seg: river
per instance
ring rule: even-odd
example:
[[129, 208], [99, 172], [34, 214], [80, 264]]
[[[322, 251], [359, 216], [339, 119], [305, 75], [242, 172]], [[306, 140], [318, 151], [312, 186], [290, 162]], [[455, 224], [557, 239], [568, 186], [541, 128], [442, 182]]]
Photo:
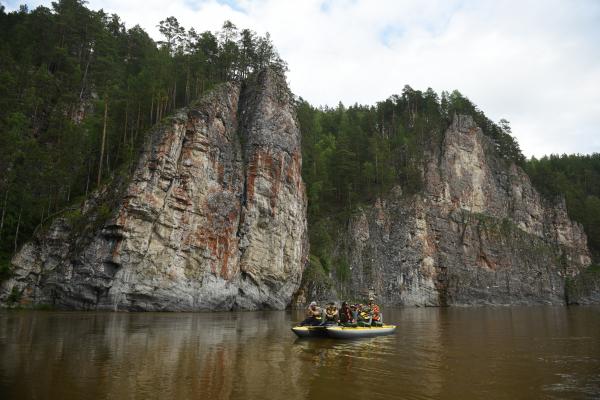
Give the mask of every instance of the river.
[[206, 313], [125, 313], [18, 311], [0, 311], [0, 399], [329, 399], [600, 399], [600, 307], [513, 307], [506, 308], [384, 308], [385, 321], [397, 323], [399, 327], [394, 336], [346, 341], [327, 339], [297, 339], [290, 330], [292, 322], [301, 319], [301, 311]]

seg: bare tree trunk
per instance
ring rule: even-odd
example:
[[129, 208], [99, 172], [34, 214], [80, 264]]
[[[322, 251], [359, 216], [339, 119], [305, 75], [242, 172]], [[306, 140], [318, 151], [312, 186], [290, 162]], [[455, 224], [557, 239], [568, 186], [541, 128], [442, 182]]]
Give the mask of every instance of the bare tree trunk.
[[157, 123], [159, 122], [161, 118], [160, 114], [161, 106], [161, 100], [162, 100], [160, 96], [158, 96], [157, 99], [157, 103], [156, 108], [157, 106], [156, 113], [156, 118], [157, 116], [155, 123]]
[[107, 121], [108, 105], [108, 97], [105, 98], [104, 117], [103, 130], [102, 134], [101, 149], [99, 162], [99, 166], [97, 182], [97, 186], [99, 187], [101, 182], [102, 172], [102, 168], [104, 157], [105, 146], [106, 136]]
[[177, 82], [175, 81], [173, 93], [172, 110], [173, 110], [177, 108], [177, 97], [176, 99], [177, 91]]
[[15, 234], [14, 245], [14, 253], [18, 252], [17, 251], [18, 245], [18, 238], [20, 225], [22, 212], [22, 207], [19, 212], [18, 221]]
[[52, 196], [50, 194], [48, 197], [48, 210], [47, 215], [49, 216], [51, 213]]
[[150, 126], [154, 125], [153, 124], [153, 117], [154, 101], [154, 97], [153, 95], [151, 100], [150, 117]]
[[91, 171], [91, 163], [88, 157], [88, 170], [86, 182], [85, 193], [85, 199], [87, 199], [88, 194], [89, 186]]
[[4, 202], [2, 212], [0, 219], [0, 240], [3, 232], [3, 229], [5, 217], [7, 205], [8, 194], [8, 190], [6, 190], [4, 198]]
[[185, 95], [185, 100], [184, 100], [186, 105], [189, 104], [190, 99], [189, 101], [190, 96], [189, 95], [190, 89], [189, 84], [190, 86], [189, 79], [190, 72], [189, 69], [189, 65], [188, 65], [186, 73]]
[[86, 66], [82, 80], [82, 86], [80, 92], [79, 99], [81, 102], [83, 95], [83, 93], [85, 88], [85, 84], [87, 77], [88, 71], [92, 56], [92, 48], [90, 48], [90, 51], [86, 65]]
[[159, 116], [160, 110], [160, 104], [161, 98], [159, 95], [157, 98], [156, 108], [155, 115], [156, 113], [155, 120], [153, 123], [153, 125], [157, 123], [160, 119], [160, 114]]
[[43, 223], [45, 214], [45, 207], [42, 207], [42, 212], [40, 217], [40, 221], [39, 224], [41, 225]]
[[136, 136], [132, 137], [132, 150], [134, 146], [138, 136], [140, 128], [141, 109], [141, 105], [142, 104], [138, 103], [138, 109], [137, 118], [136, 127], [134, 135]]
[[160, 99], [158, 105], [158, 112], [159, 118], [157, 122], [158, 124], [162, 119], [163, 117], [164, 97], [160, 97]]
[[126, 149], [127, 143], [127, 138], [128, 120], [128, 102], [126, 103], [125, 116], [125, 120], [123, 136], [123, 145]]
[[[378, 174], [378, 156], [376, 152], [375, 157], [375, 166], [376, 182], [376, 184], [379, 179]], [[377, 149], [376, 151], [378, 151]]]
[[107, 148], [106, 155], [106, 159], [107, 175], [110, 175], [110, 153], [108, 143], [106, 147]]

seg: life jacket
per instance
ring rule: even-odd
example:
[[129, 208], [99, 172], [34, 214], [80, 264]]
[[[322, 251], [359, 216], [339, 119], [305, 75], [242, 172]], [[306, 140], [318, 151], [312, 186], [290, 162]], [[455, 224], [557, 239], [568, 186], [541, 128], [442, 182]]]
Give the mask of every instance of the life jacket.
[[380, 317], [380, 309], [378, 305], [374, 304], [372, 307], [372, 311], [373, 315], [372, 319], [375, 321], [379, 321]]
[[318, 307], [317, 306], [315, 310], [313, 310], [309, 307], [307, 310], [307, 317], [312, 318], [319, 320], [321, 320], [322, 310]]
[[336, 308], [326, 308], [325, 313], [326, 315], [326, 319], [330, 320], [334, 320], [335, 319], [335, 315], [337, 310]]

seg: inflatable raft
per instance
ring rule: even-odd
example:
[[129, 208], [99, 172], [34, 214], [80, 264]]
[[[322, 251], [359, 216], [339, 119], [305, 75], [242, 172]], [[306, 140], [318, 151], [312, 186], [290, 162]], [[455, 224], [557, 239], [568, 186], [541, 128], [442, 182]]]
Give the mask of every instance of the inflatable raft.
[[299, 337], [326, 337], [327, 335], [326, 326], [293, 326], [292, 331]]
[[384, 326], [358, 327], [352, 327], [334, 326], [326, 327], [326, 331], [327, 337], [339, 339], [348, 339], [379, 336], [386, 335], [394, 333], [396, 329], [396, 325], [382, 325]]
[[370, 327], [354, 327], [332, 326], [296, 326], [291, 329], [298, 337], [326, 337], [340, 339], [349, 339], [358, 338], [380, 336], [395, 333], [396, 325], [384, 325], [379, 327], [374, 326]]

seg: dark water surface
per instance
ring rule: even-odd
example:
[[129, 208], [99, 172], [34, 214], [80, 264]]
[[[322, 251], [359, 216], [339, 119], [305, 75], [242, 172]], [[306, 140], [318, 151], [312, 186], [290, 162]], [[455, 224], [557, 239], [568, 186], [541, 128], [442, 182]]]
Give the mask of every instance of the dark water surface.
[[299, 312], [172, 313], [125, 313], [0, 311], [0, 399], [339, 399], [600, 399], [600, 307], [529, 307], [519, 308], [383, 309], [386, 320], [400, 325], [394, 336], [348, 341], [321, 339], [297, 340], [289, 328], [292, 322], [301, 318]]

